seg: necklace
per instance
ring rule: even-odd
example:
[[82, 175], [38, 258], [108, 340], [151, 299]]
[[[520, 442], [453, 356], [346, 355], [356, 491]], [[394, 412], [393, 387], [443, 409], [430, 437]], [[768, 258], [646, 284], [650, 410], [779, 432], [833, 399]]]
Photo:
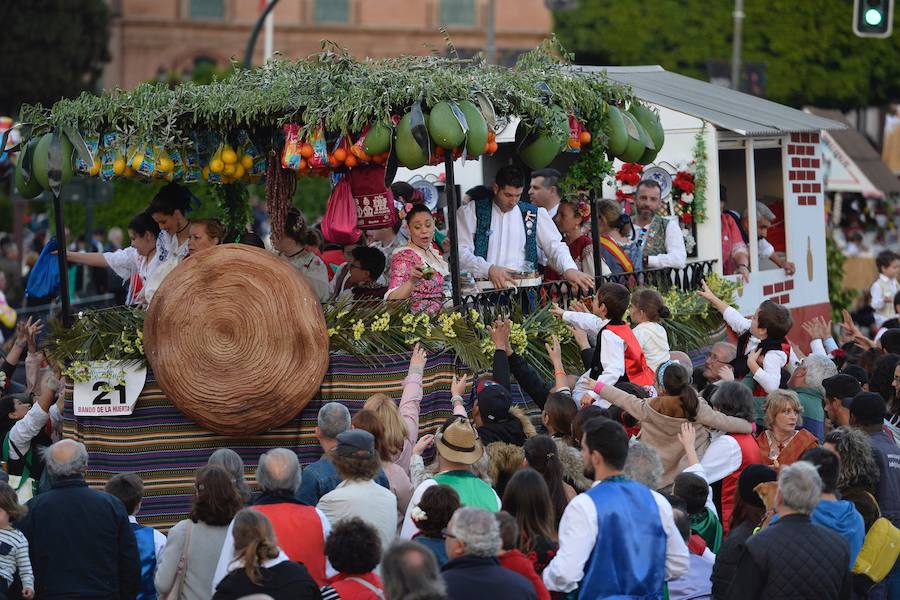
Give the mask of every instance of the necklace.
[[304, 249], [306, 248], [301, 248], [300, 250], [292, 254], [288, 255], [285, 256], [288, 258], [292, 258], [297, 256], [306, 250]]

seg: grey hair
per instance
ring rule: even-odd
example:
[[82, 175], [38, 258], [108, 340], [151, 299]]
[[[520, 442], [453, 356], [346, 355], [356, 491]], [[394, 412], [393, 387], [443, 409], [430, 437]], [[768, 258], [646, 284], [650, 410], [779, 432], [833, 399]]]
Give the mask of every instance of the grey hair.
[[815, 389], [824, 396], [825, 390], [822, 384], [823, 380], [838, 374], [838, 369], [832, 360], [826, 356], [816, 355], [808, 355], [801, 361], [800, 366], [805, 369], [806, 373], [805, 378], [806, 386]]
[[[48, 447], [42, 450], [42, 454], [48, 474], [51, 478], [55, 479], [82, 474], [85, 470], [88, 464], [89, 457], [88, 452], [84, 444], [74, 440], [66, 439], [55, 443]], [[54, 449], [59, 447], [62, 444], [75, 444], [74, 454], [66, 461], [61, 461], [54, 456]]]
[[239, 494], [246, 501], [250, 498], [251, 493], [245, 480], [244, 463], [238, 453], [229, 448], [220, 448], [213, 452], [208, 459], [208, 465], [220, 466], [224, 469], [231, 475]]
[[821, 478], [816, 467], [808, 462], [800, 461], [788, 466], [783, 467], [780, 473], [778, 481], [778, 487], [782, 500], [783, 505], [802, 514], [811, 514], [819, 502], [822, 492], [823, 486]]
[[653, 447], [638, 441], [634, 441], [629, 446], [627, 459], [623, 471], [628, 478], [643, 484], [652, 490], [658, 489], [661, 476], [663, 472], [663, 467], [657, 451]]
[[336, 439], [337, 435], [351, 429], [351, 418], [350, 413], [346, 406], [338, 402], [333, 401], [326, 403], [318, 410], [317, 423], [321, 436], [332, 440]]
[[757, 200], [756, 205], [757, 217], [761, 217], [771, 222], [775, 220], [775, 215], [771, 209], [767, 205]]
[[719, 342], [713, 345], [713, 350], [721, 348], [725, 349], [727, 353], [726, 355], [728, 359], [722, 362], [731, 363], [736, 358], [737, 350], [736, 346], [734, 344], [727, 342]]
[[427, 548], [418, 542], [397, 540], [383, 554], [381, 565], [381, 575], [384, 586], [385, 596], [394, 600], [406, 600], [414, 594], [420, 597], [441, 597], [447, 592], [435, 555]]
[[500, 551], [502, 544], [498, 523], [493, 513], [483, 509], [471, 507], [463, 507], [456, 510], [451, 520], [450, 525], [456, 538], [465, 544], [467, 554], [478, 557], [494, 557]]
[[[276, 448], [260, 456], [256, 472], [256, 479], [261, 491], [271, 493], [287, 493], [291, 495], [296, 494], [301, 482], [301, 470], [297, 456], [293, 451], [282, 448]], [[271, 459], [282, 462], [281, 468], [273, 469], [268, 465]], [[272, 472], [274, 470], [279, 471], [278, 475]]]

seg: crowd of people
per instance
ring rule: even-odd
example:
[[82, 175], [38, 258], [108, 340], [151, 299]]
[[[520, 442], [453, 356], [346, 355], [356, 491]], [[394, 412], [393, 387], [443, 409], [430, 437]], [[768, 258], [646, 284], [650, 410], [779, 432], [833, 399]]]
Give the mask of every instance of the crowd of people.
[[[670, 314], [658, 292], [605, 283], [595, 288], [591, 302], [551, 307], [552, 314], [570, 327], [581, 350], [581, 369], [567, 370], [556, 338], [546, 344], [555, 379], [548, 381], [512, 348], [510, 320], [501, 317], [488, 327], [495, 350], [490, 375], [453, 377], [446, 403], [449, 416], [432, 435], [419, 430], [427, 353], [414, 346], [400, 399], [376, 392], [354, 414], [341, 402], [328, 402], [318, 410], [315, 434], [323, 451], [319, 460], [302, 467], [293, 448], [274, 448], [257, 457], [252, 480], [240, 454], [218, 449], [194, 476], [190, 513], [165, 533], [140, 523], [144, 484], [135, 473], [114, 474], [101, 492], [87, 486], [88, 451], [80, 442], [61, 438], [62, 372], [37, 345], [42, 323], [28, 319], [18, 323], [2, 365], [4, 392], [0, 422], [6, 483], [0, 483], [0, 597], [226, 599], [248, 597], [354, 599], [652, 598], [689, 599], [900, 598], [900, 569], [896, 565], [900, 519], [900, 339], [895, 285], [900, 258], [880, 260], [883, 279], [878, 328], [865, 331], [847, 315], [836, 331], [821, 317], [799, 324], [812, 340], [807, 355], [787, 341], [795, 323], [786, 307], [767, 300], [747, 317], [703, 287], [696, 293], [718, 311], [737, 339], [714, 344], [700, 368], [670, 344], [661, 320]], [[500, 288], [546, 263], [548, 275], [588, 289], [595, 285], [582, 204], [560, 200], [552, 172], [536, 172], [525, 203], [522, 171], [504, 167], [491, 188], [473, 189], [460, 211], [460, 260], [468, 271]], [[409, 299], [415, 311], [442, 307], [447, 270], [431, 212], [421, 203], [409, 202], [402, 225], [371, 233], [371, 244], [325, 250], [298, 210], [288, 211], [283, 236], [272, 241], [277, 252], [307, 275], [319, 299]], [[146, 303], [165, 275], [181, 261], [225, 241], [263, 245], [256, 235], [227, 233], [217, 221], [189, 221], [185, 189], [168, 185], [128, 227], [131, 247], [106, 253], [70, 253], [71, 262], [112, 269], [127, 281], [131, 303]], [[615, 203], [601, 204], [603, 263], [610, 271], [683, 265], [684, 246], [659, 211], [658, 184], [637, 185], [636, 215], [628, 218]], [[514, 401], [517, 388], [539, 411], [539, 418]], [[414, 190], [398, 185], [395, 194], [413, 200]], [[23, 371], [22, 393], [7, 394]]]

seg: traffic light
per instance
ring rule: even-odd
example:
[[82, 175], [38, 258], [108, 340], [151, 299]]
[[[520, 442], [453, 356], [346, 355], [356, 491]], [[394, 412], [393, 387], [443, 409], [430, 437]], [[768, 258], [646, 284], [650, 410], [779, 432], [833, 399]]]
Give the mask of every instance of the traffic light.
[[854, 6], [853, 31], [857, 36], [864, 37], [886, 38], [891, 36], [893, 23], [893, 10], [894, 0], [855, 0]]

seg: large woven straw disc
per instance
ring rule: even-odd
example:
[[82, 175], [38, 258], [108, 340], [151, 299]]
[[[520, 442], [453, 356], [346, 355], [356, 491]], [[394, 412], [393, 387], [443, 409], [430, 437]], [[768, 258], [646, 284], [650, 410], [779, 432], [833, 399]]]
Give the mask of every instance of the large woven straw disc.
[[245, 245], [229, 244], [206, 250], [186, 259], [164, 279], [154, 296], [146, 317], [145, 336], [146, 355], [160, 386], [177, 408], [196, 423], [222, 435], [249, 436], [280, 426], [296, 416], [316, 394], [328, 366], [328, 338], [325, 320], [317, 296], [306, 280], [291, 264], [261, 249]]

